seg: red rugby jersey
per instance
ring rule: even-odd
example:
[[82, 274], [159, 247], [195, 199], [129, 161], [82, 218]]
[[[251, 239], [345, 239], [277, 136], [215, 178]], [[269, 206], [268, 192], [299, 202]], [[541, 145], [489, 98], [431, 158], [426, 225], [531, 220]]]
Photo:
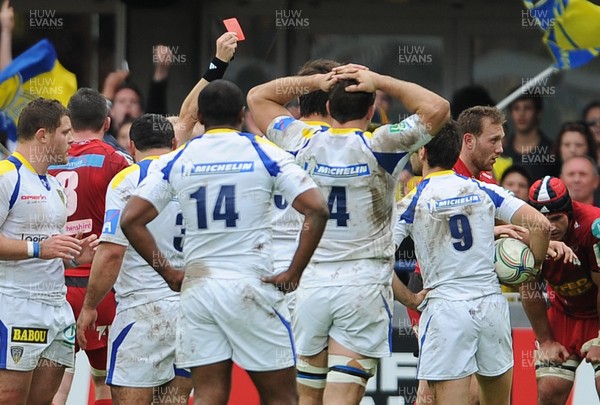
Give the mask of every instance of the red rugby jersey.
[[[102, 230], [105, 207], [105, 196], [108, 185], [114, 176], [123, 169], [129, 166], [130, 162], [125, 155], [109, 145], [98, 139], [93, 139], [73, 143], [68, 152], [68, 164], [49, 166], [49, 173], [55, 176], [65, 188], [67, 199], [67, 206], [68, 216], [65, 233], [74, 235], [80, 232], [86, 237], [92, 233], [100, 236]], [[76, 268], [66, 269], [66, 276], [89, 277], [90, 263]]]
[[478, 177], [474, 176], [469, 170], [462, 160], [459, 157], [453, 168], [456, 173], [469, 178], [474, 178], [485, 183], [492, 184], [497, 184], [497, 182], [493, 176], [491, 172], [481, 171]]
[[591, 272], [600, 272], [600, 239], [593, 234], [593, 228], [595, 234], [600, 236], [600, 208], [572, 201], [573, 209], [573, 217], [563, 242], [570, 247], [581, 261], [581, 265], [575, 265], [571, 263], [564, 264], [561, 260], [555, 262], [551, 259], [547, 259], [542, 266], [542, 276], [547, 282], [550, 302], [567, 315], [577, 318], [594, 318], [598, 316], [597, 307], [597, 299], [598, 289], [591, 279]]

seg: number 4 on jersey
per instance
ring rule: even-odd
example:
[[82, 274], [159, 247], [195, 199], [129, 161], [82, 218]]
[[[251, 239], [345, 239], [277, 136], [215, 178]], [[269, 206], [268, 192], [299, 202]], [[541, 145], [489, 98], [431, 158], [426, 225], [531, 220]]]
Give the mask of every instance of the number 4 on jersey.
[[346, 187], [333, 186], [331, 190], [328, 200], [328, 206], [330, 215], [329, 219], [332, 220], [332, 219], [337, 221], [337, 226], [344, 227], [348, 227], [347, 222], [350, 216], [347, 209]]

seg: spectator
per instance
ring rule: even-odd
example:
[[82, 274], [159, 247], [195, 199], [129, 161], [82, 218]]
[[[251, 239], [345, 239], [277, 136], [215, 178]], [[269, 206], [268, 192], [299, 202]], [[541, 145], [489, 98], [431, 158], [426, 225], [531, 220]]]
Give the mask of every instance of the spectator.
[[554, 143], [553, 152], [556, 157], [555, 175], [559, 175], [563, 162], [574, 156], [581, 156], [586, 155], [596, 161], [596, 143], [593, 135], [590, 130], [585, 124], [578, 122], [565, 122], [562, 126]]
[[504, 156], [511, 158], [513, 164], [518, 164], [523, 166], [534, 181], [544, 176], [552, 169], [555, 164], [556, 157], [551, 154], [552, 144], [551, 140], [543, 133], [539, 127], [543, 109], [543, 102], [541, 98], [534, 95], [525, 93], [520, 96], [509, 105], [509, 112], [514, 128], [514, 132], [510, 133], [505, 139], [504, 146]]
[[514, 193], [515, 196], [525, 201], [528, 201], [528, 195], [531, 179], [528, 172], [520, 165], [512, 165], [505, 170], [500, 180], [500, 185]]
[[587, 156], [578, 156], [572, 157], [564, 162], [562, 168], [560, 177], [567, 187], [570, 195], [572, 199], [579, 202], [596, 206], [600, 206], [600, 200], [596, 191], [599, 183], [598, 170], [596, 163], [593, 159]]
[[600, 144], [600, 101], [593, 101], [584, 108], [583, 112], [582, 117], [586, 124], [590, 129], [594, 136], [595, 142], [597, 146], [596, 150], [597, 154], [595, 157], [597, 162], [600, 161], [600, 147], [598, 147]]

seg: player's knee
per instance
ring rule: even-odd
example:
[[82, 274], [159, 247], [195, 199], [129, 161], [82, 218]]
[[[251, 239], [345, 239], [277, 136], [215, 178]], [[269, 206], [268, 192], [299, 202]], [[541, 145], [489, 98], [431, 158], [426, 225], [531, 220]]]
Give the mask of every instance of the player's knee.
[[368, 379], [376, 373], [378, 361], [379, 360], [370, 358], [356, 359], [350, 357], [337, 355], [329, 355], [329, 372], [327, 378], [327, 382], [342, 383], [354, 383], [362, 386], [366, 386]]
[[575, 377], [575, 371], [579, 363], [574, 360], [568, 360], [560, 365], [553, 365], [546, 363], [536, 363], [536, 376], [538, 383], [538, 398], [540, 403], [548, 404], [561, 403], [563, 398], [568, 396], [572, 388]]
[[326, 380], [329, 369], [326, 367], [319, 367], [311, 365], [306, 359], [299, 358], [296, 365], [297, 371], [297, 383], [311, 388], [318, 389], [324, 389], [326, 384]]
[[571, 384], [543, 384], [551, 387], [555, 385], [560, 387], [572, 384], [575, 378], [575, 372], [580, 362], [570, 359], [560, 364], [549, 362], [544, 362], [536, 361], [535, 365], [536, 373], [536, 377], [542, 384], [543, 378], [548, 377], [559, 378]]

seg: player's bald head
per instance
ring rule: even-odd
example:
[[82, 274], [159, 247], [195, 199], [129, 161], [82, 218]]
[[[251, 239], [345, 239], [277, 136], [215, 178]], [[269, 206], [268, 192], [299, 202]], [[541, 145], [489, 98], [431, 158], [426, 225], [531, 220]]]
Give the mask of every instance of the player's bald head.
[[208, 129], [219, 126], [236, 127], [241, 126], [243, 114], [244, 102], [244, 97], [242, 92], [238, 86], [231, 82], [224, 80], [215, 80], [207, 85], [200, 93], [198, 97], [198, 106], [199, 120]]

